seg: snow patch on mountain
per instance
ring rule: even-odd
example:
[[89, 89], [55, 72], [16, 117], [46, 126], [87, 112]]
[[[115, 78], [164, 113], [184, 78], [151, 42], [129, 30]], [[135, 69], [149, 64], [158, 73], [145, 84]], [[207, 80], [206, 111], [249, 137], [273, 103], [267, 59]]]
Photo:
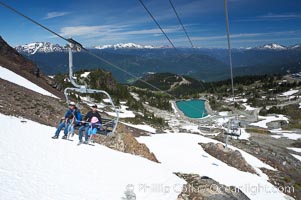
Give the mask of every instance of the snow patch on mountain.
[[301, 44], [297, 44], [289, 47], [291, 48], [289, 49], [296, 49], [301, 47]]
[[272, 115], [270, 116], [259, 116], [257, 117], [261, 120], [260, 121], [252, 123], [250, 125], [262, 128], [268, 128], [267, 124], [274, 121], [287, 121], [285, 122], [289, 123], [289, 119], [286, 116], [282, 115]]
[[51, 93], [42, 88], [28, 80], [21, 76], [17, 74], [12, 71], [8, 70], [8, 69], [1, 66], [0, 67], [0, 78], [1, 78], [8, 81], [26, 88], [41, 94], [44, 95], [51, 96], [49, 97], [59, 98], [57, 97]]
[[290, 96], [299, 92], [299, 90], [294, 90], [292, 89], [279, 95], [280, 96], [285, 96], [283, 97]]
[[99, 49], [116, 49], [114, 50], [119, 49], [153, 49], [158, 48], [160, 47], [156, 47], [151, 45], [143, 45], [132, 43], [117, 43], [119, 44], [109, 45], [103, 45], [97, 46], [94, 48]]
[[288, 49], [287, 47], [279, 44], [273, 43], [269, 44], [266, 44], [262, 46], [258, 47], [254, 48], [256, 49], [267, 50], [284, 50]]
[[120, 122], [122, 123], [130, 127], [131, 127], [145, 131], [152, 133], [156, 133], [156, 129], [150, 126], [151, 125], [143, 124], [132, 124], [124, 122]]
[[301, 139], [301, 134], [295, 131], [282, 130], [281, 128], [279, 129], [270, 130], [271, 133], [276, 135], [272, 135], [271, 137], [278, 139], [283, 137], [286, 138], [290, 139], [291, 140], [296, 140]]
[[291, 155], [293, 156], [300, 161], [301, 161], [301, 156], [300, 155], [292, 154]]
[[80, 75], [81, 78], [87, 78], [88, 76], [91, 72], [87, 71], [89, 72], [85, 72]]

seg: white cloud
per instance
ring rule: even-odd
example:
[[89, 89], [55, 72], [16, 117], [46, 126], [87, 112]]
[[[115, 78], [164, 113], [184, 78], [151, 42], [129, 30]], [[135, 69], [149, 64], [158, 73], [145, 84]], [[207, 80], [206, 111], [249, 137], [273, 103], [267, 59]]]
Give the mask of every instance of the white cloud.
[[69, 27], [65, 27], [61, 28], [61, 35], [64, 36], [78, 36], [93, 35], [99, 33], [101, 33], [101, 29], [102, 30], [105, 28], [102, 26], [71, 26]]
[[259, 18], [274, 19], [274, 18], [278, 19], [291, 18], [300, 18], [301, 16], [301, 15], [297, 14], [276, 14], [271, 13], [257, 17]]
[[42, 19], [50, 19], [58, 17], [64, 16], [69, 14], [69, 12], [50, 12], [48, 13], [47, 13], [45, 17]]
[[285, 20], [289, 20], [294, 19], [301, 18], [301, 14], [289, 13], [280, 14], [268, 13], [268, 14], [257, 16], [253, 18], [248, 18], [235, 20], [233, 21], [238, 21], [238, 22], [242, 21], [243, 22], [248, 21], [252, 22], [253, 21], [274, 21]]
[[[250, 33], [246, 33], [232, 34], [230, 35], [231, 39], [246, 38], [264, 37], [264, 36], [268, 37], [269, 36], [289, 35], [295, 34], [298, 32], [296, 31], [281, 31], [277, 32], [268, 32]], [[197, 37], [191, 37], [191, 39], [196, 41], [209, 40], [219, 40], [226, 39], [226, 34], [224, 35], [213, 36]]]
[[[63, 36], [70, 37], [81, 36], [86, 38], [105, 37], [103, 36], [110, 37], [124, 36], [129, 35], [127, 36], [134, 35], [148, 35], [150, 34], [154, 36], [162, 33], [161, 32], [160, 30], [156, 28], [151, 29], [133, 30], [129, 26], [123, 25], [125, 26], [115, 25], [101, 25], [99, 26], [73, 26], [65, 27], [61, 28], [60, 34]], [[180, 30], [179, 26], [170, 26], [164, 29], [165, 32], [168, 33], [178, 32]]]

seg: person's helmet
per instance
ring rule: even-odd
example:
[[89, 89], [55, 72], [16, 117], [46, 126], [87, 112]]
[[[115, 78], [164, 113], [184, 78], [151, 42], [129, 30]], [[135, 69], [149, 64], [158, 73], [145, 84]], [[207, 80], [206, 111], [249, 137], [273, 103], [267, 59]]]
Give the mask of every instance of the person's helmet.
[[76, 106], [75, 102], [72, 102], [72, 100], [69, 104], [69, 106]]

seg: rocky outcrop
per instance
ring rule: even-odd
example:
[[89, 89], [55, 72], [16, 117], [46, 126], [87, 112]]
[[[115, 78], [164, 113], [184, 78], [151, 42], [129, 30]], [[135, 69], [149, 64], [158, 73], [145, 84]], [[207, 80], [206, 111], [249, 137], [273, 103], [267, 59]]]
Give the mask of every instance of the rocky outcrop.
[[219, 143], [209, 143], [203, 144], [205, 143], [199, 143], [207, 153], [218, 159], [222, 161], [230, 166], [237, 168], [237, 169], [245, 172], [249, 172], [255, 174], [256, 174], [256, 172], [251, 165], [249, 165], [243, 157], [241, 153], [237, 150], [233, 150], [229, 148], [225, 148], [223, 144]]
[[294, 181], [291, 177], [287, 176], [284, 172], [278, 171], [270, 170], [263, 168], [260, 169], [264, 172], [264, 173], [268, 175], [269, 179], [269, 183], [270, 182], [280, 190], [284, 193], [293, 198], [286, 197], [288, 198], [286, 199], [292, 200], [296, 199], [300, 199], [301, 195], [301, 185], [295, 182]]
[[268, 129], [274, 129], [283, 128], [286, 124], [287, 126], [288, 122], [284, 120], [277, 120], [279, 121], [274, 121], [267, 123]]
[[63, 115], [66, 109], [66, 105], [63, 101], [61, 102], [57, 99], [56, 99], [40, 94], [28, 89], [12, 83], [2, 79], [0, 79], [0, 86], [1, 84], [0, 91], [1, 95], [0, 96], [0, 112], [7, 115], [20, 116], [46, 125], [53, 126], [57, 126], [60, 119]]
[[30, 73], [34, 73], [34, 71], [36, 68], [35, 64], [25, 58], [20, 54], [13, 48], [8, 45], [3, 39], [0, 35], [0, 65], [4, 66], [8, 66], [12, 69], [18, 69], [22, 68], [22, 70], [27, 72]]
[[239, 189], [235, 187], [231, 186], [226, 186], [219, 183], [210, 178], [205, 176], [201, 177], [199, 175], [195, 174], [191, 174], [175, 173], [179, 177], [184, 179], [184, 180], [188, 183], [183, 186], [182, 192], [178, 195], [178, 200], [233, 200], [249, 200], [249, 198]]
[[[286, 148], [289, 147], [301, 147], [301, 139], [293, 142], [284, 138], [280, 139], [276, 139], [272, 138], [269, 134], [264, 134], [251, 132], [253, 136], [248, 140], [230, 140], [231, 145], [243, 150], [251, 154], [259, 159], [265, 163], [276, 169], [278, 171], [273, 171], [265, 169], [260, 169], [269, 176], [270, 182], [276, 187], [283, 186], [296, 188], [294, 193], [286, 193], [286, 194], [295, 198], [296, 199], [301, 199], [301, 162], [291, 155], [290, 156], [291, 151]], [[224, 141], [225, 139], [221, 137], [215, 137], [216, 140]]]
[[121, 132], [117, 131], [114, 136], [107, 136], [97, 135], [95, 139], [96, 142], [100, 144], [104, 145], [110, 148], [123, 152], [141, 156], [155, 162], [159, 162], [155, 156], [152, 152], [150, 152], [149, 148], [144, 144], [139, 143], [136, 139], [131, 133]]

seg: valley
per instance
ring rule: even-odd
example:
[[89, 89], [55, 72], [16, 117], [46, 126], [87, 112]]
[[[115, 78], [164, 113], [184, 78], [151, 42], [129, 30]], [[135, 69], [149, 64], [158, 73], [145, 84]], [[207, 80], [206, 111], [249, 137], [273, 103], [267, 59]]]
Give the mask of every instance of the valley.
[[[150, 45], [142, 45], [131, 43], [126, 44], [106, 45], [102, 47], [92, 47], [88, 49], [94, 53], [119, 66], [137, 77], [144, 77], [148, 72], [163, 73], [168, 72], [188, 76], [201, 81], [208, 82], [224, 80], [229, 78], [228, 55], [226, 49], [214, 48], [209, 49], [203, 48], [197, 48], [193, 49], [185, 48], [179, 48], [180, 54], [170, 47], [158, 47]], [[277, 44], [268, 44], [257, 47], [233, 49], [233, 68], [235, 76], [278, 74], [284, 75], [290, 73], [295, 73], [301, 70], [301, 62], [300, 58], [301, 52], [301, 46], [296, 44], [287, 47]], [[54, 75], [60, 73], [66, 73], [66, 67], [68, 64], [66, 48], [57, 44], [52, 44], [48, 42], [38, 42], [14, 47], [17, 51], [36, 63], [42, 71], [49, 75]], [[100, 62], [96, 59], [83, 52], [77, 52], [74, 57], [75, 71], [98, 69], [103, 69], [111, 72], [118, 81], [124, 83], [134, 82], [133, 77], [123, 73], [113, 67], [108, 66], [106, 63]]]

